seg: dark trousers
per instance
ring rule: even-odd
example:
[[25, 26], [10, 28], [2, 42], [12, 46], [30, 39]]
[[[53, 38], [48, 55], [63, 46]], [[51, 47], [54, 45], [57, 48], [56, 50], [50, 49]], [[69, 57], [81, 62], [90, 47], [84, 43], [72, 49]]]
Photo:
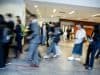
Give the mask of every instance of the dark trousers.
[[9, 43], [6, 43], [4, 46], [5, 55], [4, 60], [5, 58], [5, 62], [6, 64], [9, 56]]
[[49, 47], [49, 36], [48, 34], [46, 41], [47, 47]]
[[0, 45], [0, 68], [4, 67], [5, 65], [5, 52], [3, 46], [4, 45]]
[[100, 42], [98, 41], [92, 41], [94, 42], [90, 43], [89, 47], [88, 47], [86, 59], [85, 65], [91, 67], [93, 67], [95, 55], [97, 50], [100, 48]]
[[9, 50], [8, 47], [8, 43], [4, 44], [1, 44], [0, 47], [0, 67], [4, 67], [7, 62]]
[[70, 37], [70, 33], [67, 34], [67, 38], [69, 41]]
[[15, 51], [15, 55], [17, 58], [19, 54], [22, 53], [22, 39], [20, 38], [19, 40], [19, 37], [16, 41], [16, 45], [15, 49], [16, 47]]

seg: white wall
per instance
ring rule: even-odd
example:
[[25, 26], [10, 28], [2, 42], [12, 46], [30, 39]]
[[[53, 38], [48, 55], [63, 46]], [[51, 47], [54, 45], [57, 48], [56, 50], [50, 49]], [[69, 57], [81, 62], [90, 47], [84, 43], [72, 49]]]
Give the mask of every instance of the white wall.
[[82, 6], [95, 7], [99, 7], [100, 9], [100, 0], [32, 0], [30, 1], [35, 1], [48, 2], [59, 3], [73, 5], [78, 5]]
[[9, 13], [11, 13], [15, 16], [13, 17], [17, 16], [20, 16], [23, 24], [25, 24], [25, 5], [24, 0], [0, 0], [0, 14], [6, 15], [4, 14]]

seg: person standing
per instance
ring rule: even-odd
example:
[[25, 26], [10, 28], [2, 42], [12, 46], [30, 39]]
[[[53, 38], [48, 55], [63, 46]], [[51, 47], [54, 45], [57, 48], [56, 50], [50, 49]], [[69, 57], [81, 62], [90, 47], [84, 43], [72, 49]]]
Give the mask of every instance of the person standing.
[[37, 16], [35, 14], [31, 14], [33, 15], [30, 15], [30, 21], [31, 19], [30, 27], [31, 33], [29, 37], [27, 38], [30, 38], [29, 49], [28, 47], [29, 50], [28, 55], [28, 59], [30, 62], [30, 66], [35, 67], [39, 67], [39, 60], [38, 51], [38, 47], [41, 41], [40, 38], [40, 27], [38, 23]]
[[45, 23], [42, 24], [42, 29], [41, 31], [42, 35], [41, 33], [42, 37], [42, 45], [45, 45], [46, 39], [46, 27]]
[[80, 61], [80, 57], [82, 54], [83, 42], [86, 36], [86, 34], [85, 30], [84, 30], [82, 25], [78, 24], [79, 25], [76, 25], [78, 29], [76, 32], [75, 38], [75, 42], [74, 47], [72, 52], [72, 56], [67, 58], [69, 59], [67, 60], [75, 60]]
[[[15, 24], [13, 19], [13, 15], [11, 13], [7, 13], [9, 14], [6, 14], [6, 19], [7, 25], [10, 30], [10, 33], [11, 37], [7, 47], [6, 48], [6, 49], [10, 49], [10, 48], [12, 45], [14, 38], [14, 30]], [[8, 51], [6, 56], [8, 57], [9, 51]]]
[[3, 15], [0, 15], [0, 69], [2, 69], [6, 66], [5, 65], [7, 62], [8, 49], [5, 47], [8, 47], [8, 43], [10, 39], [10, 33], [9, 35], [10, 30], [7, 25], [7, 24], [4, 19]]
[[15, 54], [15, 58], [17, 58], [18, 57], [21, 52], [22, 54], [22, 34], [21, 25], [21, 21], [19, 20], [17, 20], [17, 22], [15, 30], [16, 35], [15, 40], [17, 44], [16, 45]]
[[70, 40], [70, 35], [71, 31], [72, 31], [70, 26], [68, 26], [66, 33], [67, 31], [67, 40]]
[[49, 25], [50, 24], [46, 23], [46, 44], [48, 48], [49, 46]]
[[12, 35], [13, 34], [15, 25], [13, 18], [13, 15], [11, 13], [7, 13], [9, 14], [6, 14], [6, 21], [10, 30], [11, 30]]
[[86, 60], [84, 65], [85, 67], [85, 69], [92, 70], [93, 68], [94, 61], [95, 55], [97, 51], [100, 51], [100, 24], [96, 24], [94, 27], [94, 29], [92, 37], [93, 39], [89, 45], [87, 52]]

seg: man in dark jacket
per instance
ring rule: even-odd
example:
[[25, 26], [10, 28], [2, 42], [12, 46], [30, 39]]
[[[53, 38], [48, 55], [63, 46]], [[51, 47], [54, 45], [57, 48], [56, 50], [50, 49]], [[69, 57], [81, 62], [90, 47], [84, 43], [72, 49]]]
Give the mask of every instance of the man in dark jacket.
[[10, 41], [9, 28], [8, 29], [7, 24], [4, 20], [4, 18], [1, 14], [0, 17], [0, 69], [4, 68], [7, 60], [8, 51], [9, 50], [5, 48], [8, 46], [9, 39]]
[[7, 22], [8, 26], [11, 31], [12, 34], [14, 31], [14, 25], [15, 25], [13, 20], [12, 17], [13, 17], [12, 14], [9, 13], [5, 16], [7, 16]]
[[94, 26], [94, 30], [93, 34], [92, 38], [93, 36], [93, 41], [91, 42], [88, 48], [87, 54], [86, 61], [84, 65], [86, 69], [91, 70], [93, 67], [95, 55], [98, 49], [99, 51], [100, 49], [100, 24], [98, 24]]
[[[14, 36], [14, 24], [15, 26], [14, 21], [12, 17], [14, 16], [10, 13], [7, 13], [6, 16], [6, 20], [7, 26], [10, 30], [10, 32], [9, 32], [11, 36], [10, 39], [10, 40], [7, 46], [6, 45], [6, 49], [10, 49], [10, 48], [12, 45], [13, 40]], [[8, 52], [6, 56], [8, 57], [9, 51]]]

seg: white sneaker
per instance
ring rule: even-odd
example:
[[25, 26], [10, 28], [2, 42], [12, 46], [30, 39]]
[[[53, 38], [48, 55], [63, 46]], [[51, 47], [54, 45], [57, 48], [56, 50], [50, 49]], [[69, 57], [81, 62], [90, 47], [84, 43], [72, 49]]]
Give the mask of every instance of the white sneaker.
[[58, 55], [53, 55], [53, 58], [56, 58], [57, 56]]
[[81, 61], [81, 59], [79, 58], [75, 58], [76, 61]]
[[71, 61], [75, 60], [75, 58], [73, 57], [68, 57], [68, 60]]
[[11, 63], [7, 63], [6, 66], [9, 65], [13, 64]]
[[49, 59], [49, 56], [46, 55], [42, 58], [46, 59]]

